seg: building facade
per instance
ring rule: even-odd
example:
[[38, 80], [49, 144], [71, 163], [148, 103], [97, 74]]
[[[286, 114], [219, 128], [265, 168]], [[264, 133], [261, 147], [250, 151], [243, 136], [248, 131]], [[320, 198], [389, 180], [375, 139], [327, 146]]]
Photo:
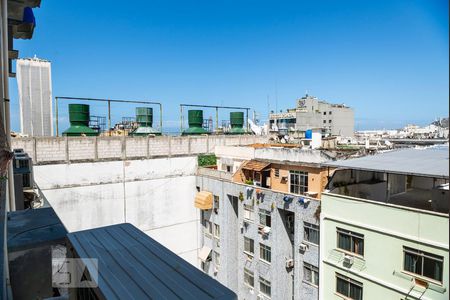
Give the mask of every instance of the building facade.
[[297, 107], [294, 109], [289, 109], [284, 113], [273, 113], [269, 115], [271, 127], [275, 124], [279, 128], [285, 128], [289, 131], [301, 132], [305, 132], [310, 129], [321, 128], [323, 136], [332, 136], [353, 137], [354, 133], [354, 113], [353, 109], [343, 104], [332, 104], [309, 95], [305, 95], [305, 96], [297, 100]]
[[[200, 168], [197, 177], [197, 188], [196, 207], [200, 209], [200, 231], [199, 243], [202, 247], [199, 253], [199, 264], [204, 271], [238, 294], [239, 299], [318, 299], [319, 277], [319, 231], [320, 195], [326, 168], [319, 164], [326, 160], [318, 151], [254, 145], [247, 147], [217, 147], [218, 170]], [[258, 171], [261, 175], [260, 182], [255, 175]], [[291, 164], [281, 161], [282, 158], [290, 160]], [[272, 157], [272, 162], [266, 158]]]
[[30, 136], [53, 136], [52, 90], [51, 71], [51, 62], [35, 58], [29, 59], [18, 59], [16, 67], [20, 110], [20, 119], [21, 133]]
[[336, 162], [333, 166], [341, 165], [342, 169], [336, 170], [327, 187], [329, 191], [323, 193], [321, 210], [320, 289], [320, 299], [448, 299], [449, 295], [449, 238], [448, 146], [442, 150], [437, 149], [396, 151], [342, 162]]

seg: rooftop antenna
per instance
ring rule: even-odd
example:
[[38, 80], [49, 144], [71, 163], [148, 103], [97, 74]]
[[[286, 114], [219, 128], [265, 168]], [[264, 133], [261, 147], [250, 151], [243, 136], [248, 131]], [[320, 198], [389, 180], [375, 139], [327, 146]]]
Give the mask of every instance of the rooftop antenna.
[[307, 88], [305, 92], [306, 96], [307, 98], [308, 96], [308, 92]]

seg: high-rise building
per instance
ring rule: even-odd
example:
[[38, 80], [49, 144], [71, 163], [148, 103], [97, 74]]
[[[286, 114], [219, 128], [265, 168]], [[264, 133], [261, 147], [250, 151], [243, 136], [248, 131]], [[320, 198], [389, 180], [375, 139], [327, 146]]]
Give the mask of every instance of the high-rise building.
[[31, 136], [53, 136], [52, 94], [51, 71], [51, 65], [49, 61], [44, 60], [34, 57], [35, 58], [18, 59], [16, 67], [18, 90], [19, 94], [20, 114], [20, 119], [21, 133]]
[[269, 115], [271, 128], [275, 123], [280, 128], [284, 128], [291, 132], [305, 132], [309, 129], [321, 129], [322, 134], [326, 136], [330, 136], [354, 137], [354, 110], [344, 104], [332, 104], [307, 94], [303, 97], [297, 100], [297, 108], [289, 109], [285, 112], [276, 113], [272, 113]]

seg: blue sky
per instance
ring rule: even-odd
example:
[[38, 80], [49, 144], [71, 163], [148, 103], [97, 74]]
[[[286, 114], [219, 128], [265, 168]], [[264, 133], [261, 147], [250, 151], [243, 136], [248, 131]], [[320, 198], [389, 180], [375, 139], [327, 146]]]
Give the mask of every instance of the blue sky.
[[[356, 129], [385, 128], [397, 128], [409, 123], [427, 124], [437, 117], [449, 115], [449, 77], [448, 0], [306, 1], [123, 1], [119, 2], [111, 1], [57, 1], [43, 0], [40, 9], [35, 9], [37, 26], [32, 40], [14, 42], [22, 57], [36, 56], [52, 61], [53, 96], [66, 96], [155, 100], [163, 102], [165, 127], [178, 127], [180, 103], [219, 105], [244, 105], [253, 108], [265, 119], [269, 110], [295, 107], [295, 99], [304, 95], [306, 90], [311, 94], [325, 100], [350, 105], [355, 109]], [[15, 80], [11, 80], [12, 128], [19, 130], [17, 87]], [[113, 118], [116, 122], [123, 116], [134, 116], [134, 106], [113, 106]], [[95, 103], [92, 108], [94, 114], [106, 115], [105, 107]], [[204, 117], [214, 116], [214, 111], [206, 110]], [[223, 111], [219, 119], [228, 119], [227, 111]]]

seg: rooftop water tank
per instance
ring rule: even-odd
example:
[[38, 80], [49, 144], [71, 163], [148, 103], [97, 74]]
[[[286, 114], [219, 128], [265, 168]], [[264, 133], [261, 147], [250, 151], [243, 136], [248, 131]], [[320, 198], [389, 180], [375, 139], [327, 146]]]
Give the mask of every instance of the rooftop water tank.
[[230, 122], [231, 128], [230, 133], [233, 134], [244, 134], [247, 132], [243, 129], [244, 121], [244, 113], [242, 112], [230, 112]]
[[188, 113], [188, 120], [189, 128], [184, 131], [182, 135], [192, 135], [205, 134], [209, 133], [207, 131], [203, 129], [203, 111], [201, 110], [189, 110]]
[[136, 110], [136, 122], [139, 126], [134, 131], [130, 133], [130, 135], [137, 136], [145, 136], [151, 134], [155, 135], [159, 135], [162, 133], [151, 127], [153, 126], [152, 125], [153, 121], [153, 109], [149, 107], [137, 107]]
[[306, 130], [305, 134], [305, 138], [308, 139], [312, 139], [312, 129], [307, 129], [309, 130]]
[[62, 133], [65, 136], [97, 136], [98, 132], [93, 129], [88, 127], [90, 118], [90, 109], [89, 105], [83, 104], [68, 104], [69, 112], [69, 116], [70, 126], [67, 130]]

